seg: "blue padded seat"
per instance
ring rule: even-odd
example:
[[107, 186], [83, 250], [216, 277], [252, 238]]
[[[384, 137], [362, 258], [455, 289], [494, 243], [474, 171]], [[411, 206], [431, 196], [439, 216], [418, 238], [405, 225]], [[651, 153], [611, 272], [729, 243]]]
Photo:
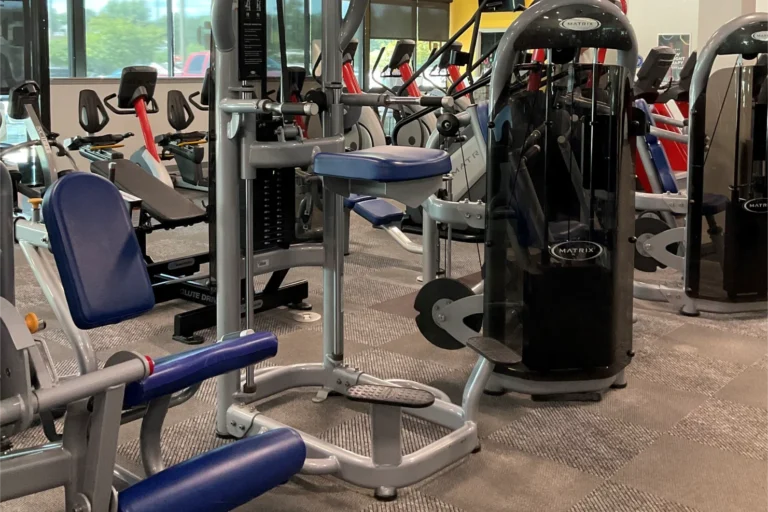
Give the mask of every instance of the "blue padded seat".
[[442, 150], [393, 146], [382, 146], [345, 153], [318, 153], [314, 160], [314, 173], [323, 176], [348, 179], [368, 180], [380, 182], [397, 182], [421, 179], [448, 174], [452, 168], [448, 153]]
[[374, 196], [354, 194], [350, 194], [350, 196], [344, 198], [344, 207], [350, 210], [354, 208], [354, 206], [360, 202], [376, 199]]
[[76, 172], [67, 175], [56, 181], [45, 193], [42, 211], [51, 247], [74, 323], [78, 328], [87, 329], [116, 323], [140, 315], [154, 307], [154, 295], [144, 259], [125, 204], [118, 189], [106, 179], [90, 173]]
[[197, 349], [167, 356], [156, 360], [153, 373], [142, 380], [128, 384], [124, 395], [123, 408], [126, 409], [181, 390], [191, 385], [216, 376], [254, 364], [275, 356], [278, 349], [277, 337], [271, 332], [258, 332], [244, 335], [238, 338], [224, 341]]
[[259, 435], [239, 440], [171, 467], [120, 492], [118, 496], [118, 512], [178, 511], [182, 512], [228, 512], [250, 501], [287, 481], [301, 470], [306, 458], [306, 447], [299, 434], [289, 429], [278, 429]]
[[375, 199], [357, 203], [354, 207], [353, 211], [370, 222], [375, 227], [379, 227], [400, 221], [404, 218], [404, 213], [401, 209], [385, 200], [381, 199]]
[[476, 109], [479, 123], [482, 130], [482, 134], [485, 141], [487, 142], [488, 133], [489, 115], [489, 105], [487, 99], [478, 103]]
[[702, 216], [713, 216], [726, 210], [728, 201], [728, 197], [718, 194], [704, 193], [703, 195], [702, 210]]

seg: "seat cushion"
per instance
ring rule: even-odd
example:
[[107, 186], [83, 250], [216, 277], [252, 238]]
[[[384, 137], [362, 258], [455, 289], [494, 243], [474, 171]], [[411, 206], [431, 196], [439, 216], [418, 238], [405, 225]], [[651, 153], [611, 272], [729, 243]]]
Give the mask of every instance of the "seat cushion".
[[728, 199], [725, 195], [705, 193], [703, 196], [702, 209], [702, 215], [707, 216], [713, 216], [726, 210]]
[[353, 211], [370, 222], [375, 228], [394, 223], [398, 223], [404, 218], [404, 212], [399, 208], [385, 200], [381, 199], [374, 199], [368, 201], [360, 202], [354, 206]]
[[306, 447], [299, 434], [289, 429], [278, 429], [234, 442], [171, 467], [120, 492], [118, 498], [118, 512], [176, 511], [182, 512], [228, 512], [285, 483], [303, 467], [306, 457]]
[[78, 328], [87, 329], [116, 323], [142, 314], [154, 307], [154, 295], [144, 259], [121, 194], [113, 184], [104, 178], [89, 173], [73, 172], [56, 181], [46, 192], [43, 205], [43, 215], [48, 233], [51, 247], [74, 323]]
[[126, 387], [123, 404], [124, 410], [175, 392], [207, 379], [260, 362], [277, 354], [278, 344], [276, 336], [270, 332], [246, 332], [239, 337], [196, 349], [156, 359], [153, 374], [139, 381], [131, 383]]
[[340, 178], [366, 180], [382, 182], [397, 182], [421, 179], [448, 174], [451, 170], [451, 164], [449, 154], [441, 150], [393, 146], [383, 146], [345, 153], [318, 153], [314, 160], [314, 171], [317, 175]]

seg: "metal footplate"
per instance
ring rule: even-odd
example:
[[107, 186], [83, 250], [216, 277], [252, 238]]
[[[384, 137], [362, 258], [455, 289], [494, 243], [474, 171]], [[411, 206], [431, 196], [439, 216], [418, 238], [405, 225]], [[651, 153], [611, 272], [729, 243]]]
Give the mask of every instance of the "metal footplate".
[[435, 403], [435, 397], [427, 391], [410, 388], [391, 386], [369, 385], [357, 385], [349, 388], [346, 395], [351, 401], [363, 402], [377, 405], [381, 405], [419, 409], [429, 407]]
[[522, 356], [502, 343], [495, 339], [487, 337], [475, 337], [468, 339], [467, 346], [488, 360], [495, 365], [506, 366], [516, 364], [522, 362]]

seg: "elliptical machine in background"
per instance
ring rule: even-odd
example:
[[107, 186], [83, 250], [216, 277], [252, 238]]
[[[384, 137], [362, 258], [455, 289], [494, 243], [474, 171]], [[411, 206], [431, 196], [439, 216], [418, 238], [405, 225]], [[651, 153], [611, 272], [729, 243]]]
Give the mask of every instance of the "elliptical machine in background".
[[[168, 122], [175, 131], [157, 136], [155, 141], [162, 151], [159, 157], [163, 160], [174, 159], [178, 170], [178, 174], [172, 175], [175, 186], [192, 190], [207, 191], [208, 187], [208, 166], [205, 160], [205, 145], [207, 141], [207, 133], [200, 131], [184, 131], [191, 125], [195, 118], [191, 105], [201, 112], [208, 112], [208, 94], [210, 75], [210, 69], [207, 69], [201, 90], [192, 93], [187, 100], [181, 90], [168, 90], [167, 101], [167, 114]], [[199, 97], [200, 101], [195, 100]]]
[[[167, 186], [173, 187], [173, 181], [159, 156], [148, 116], [160, 111], [154, 97], [154, 92], [157, 80], [157, 70], [148, 66], [132, 66], [124, 69], [121, 75], [120, 87], [118, 93], [112, 93], [104, 98], [104, 103], [109, 110], [118, 115], [136, 115], [139, 121], [144, 141], [144, 145], [131, 156], [131, 160], [141, 166], [144, 170]], [[117, 97], [117, 108], [110, 102]]]
[[[399, 96], [406, 91], [408, 96], [417, 98], [423, 96], [416, 82], [411, 62], [415, 54], [416, 44], [414, 40], [399, 40], [396, 44], [389, 61], [381, 70], [379, 77], [383, 79], [395, 78], [403, 80], [403, 85], [396, 88], [387, 87], [384, 83], [372, 78], [378, 86], [391, 94]], [[425, 147], [428, 137], [436, 129], [436, 118], [434, 114], [428, 113], [421, 117], [418, 122], [412, 123], [396, 137], [392, 139], [392, 144], [400, 146]], [[394, 120], [397, 121], [415, 112], [422, 110], [420, 106], [399, 106], [392, 109]], [[371, 77], [376, 77], [378, 66], [386, 48], [382, 47], [372, 69]], [[382, 118], [382, 122], [387, 123], [386, 110]]]
[[[517, 18], [507, 30], [498, 47], [512, 50], [496, 55], [490, 91], [490, 113], [484, 294], [476, 294], [458, 280], [439, 279], [425, 285], [416, 297], [417, 323], [424, 336], [441, 349], [456, 350], [468, 346], [496, 363], [494, 376], [485, 390], [495, 393], [514, 391], [544, 398], [598, 399], [607, 388], [625, 386], [624, 370], [632, 359], [632, 283], [633, 163], [627, 133], [632, 131], [635, 113], [631, 103], [631, 89], [637, 61], [637, 42], [627, 17], [616, 6], [600, 0], [549, 0], [536, 3]], [[529, 89], [527, 80], [517, 77], [522, 51], [545, 48], [548, 62], [528, 71], [541, 77], [537, 87]], [[581, 48], [618, 48], [618, 66], [576, 63]]]
[[96, 92], [91, 89], [85, 89], [80, 91], [78, 104], [79, 124], [87, 134], [86, 136], [77, 136], [66, 140], [65, 144], [70, 151], [77, 151], [85, 158], [90, 161], [106, 161], [124, 158], [123, 153], [115, 150], [123, 147], [121, 142], [134, 135], [131, 131], [124, 134], [99, 134], [107, 125], [111, 121], [102, 101]]

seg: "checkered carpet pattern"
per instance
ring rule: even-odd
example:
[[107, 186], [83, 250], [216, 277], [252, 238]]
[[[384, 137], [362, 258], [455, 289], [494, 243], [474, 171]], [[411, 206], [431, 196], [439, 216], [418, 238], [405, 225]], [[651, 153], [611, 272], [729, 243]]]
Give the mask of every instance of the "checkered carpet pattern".
[[[370, 491], [351, 487], [331, 477], [300, 476], [242, 507], [239, 511], [466, 512], [524, 511], [529, 512], [664, 512], [764, 512], [768, 507], [768, 327], [765, 314], [683, 317], [661, 304], [636, 302], [635, 359], [627, 372], [628, 388], [608, 392], [599, 403], [541, 403], [517, 394], [482, 398], [479, 426], [483, 449], [417, 486], [401, 490], [397, 501], [377, 503]], [[401, 250], [388, 235], [352, 215], [351, 253], [346, 261], [345, 292], [346, 361], [379, 377], [412, 379], [436, 386], [457, 402], [476, 356], [467, 349], [447, 353], [430, 345], [417, 331], [412, 303], [419, 286], [420, 257]], [[320, 404], [313, 403], [314, 390], [299, 389], [282, 394], [259, 407], [265, 414], [363, 455], [370, 452], [369, 420], [366, 407], [335, 396]], [[172, 339], [172, 315], [198, 306], [180, 302], [162, 304], [140, 319], [90, 332], [91, 341], [101, 362], [117, 350], [132, 349], [156, 357], [189, 349]], [[163, 456], [167, 465], [179, 462], [226, 443], [214, 436], [215, 381], [208, 381], [193, 400], [169, 412], [163, 433]], [[276, 332], [280, 338], [280, 353], [268, 365], [321, 360], [321, 323], [298, 323], [286, 309], [257, 315], [257, 328]], [[43, 333], [62, 375], [75, 373], [77, 366], [67, 342], [21, 255], [17, 253], [18, 304], [23, 311], [33, 310], [49, 322]], [[205, 248], [207, 233], [198, 227], [159, 233], [150, 240], [149, 251], [156, 259], [177, 256]], [[0, 511], [41, 512], [63, 511], [63, 492], [59, 489], [2, 504]], [[406, 416], [404, 422], [404, 452], [411, 452], [443, 434], [437, 427]], [[479, 279], [478, 249], [473, 245], [454, 244], [453, 277], [467, 276], [467, 282]], [[137, 424], [122, 426], [119, 442], [119, 461], [136, 471], [141, 468]], [[310, 285], [310, 302], [322, 313], [321, 269], [292, 269], [287, 280], [307, 279]], [[34, 430], [15, 437], [16, 447], [41, 443], [42, 433]], [[215, 329], [203, 332], [208, 343], [214, 340]], [[257, 478], [243, 473], [231, 478]]]

